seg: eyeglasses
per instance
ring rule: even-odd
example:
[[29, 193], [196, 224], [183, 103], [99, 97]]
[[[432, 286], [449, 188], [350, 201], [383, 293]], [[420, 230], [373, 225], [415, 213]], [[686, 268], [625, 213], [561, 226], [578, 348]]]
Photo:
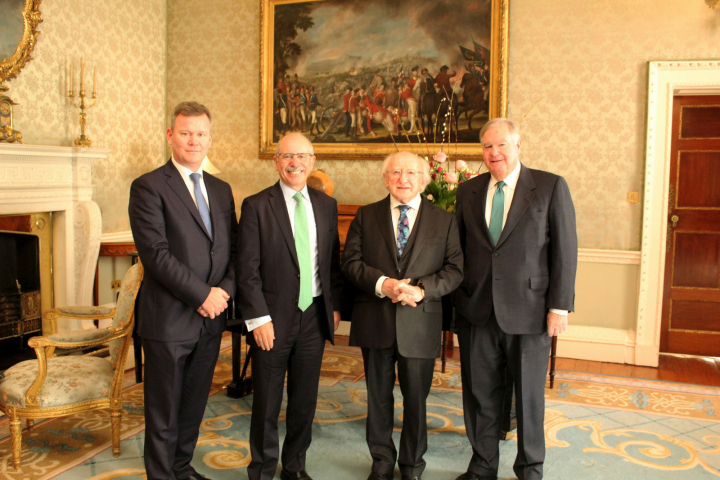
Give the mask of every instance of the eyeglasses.
[[300, 161], [304, 161], [308, 159], [313, 155], [309, 153], [282, 153], [278, 155], [278, 157], [283, 160], [292, 160], [294, 156], [295, 157]]
[[393, 178], [401, 178], [403, 173], [404, 173], [407, 178], [411, 180], [413, 180], [418, 177], [419, 172], [415, 170], [391, 170], [393, 171], [388, 171], [388, 174]]

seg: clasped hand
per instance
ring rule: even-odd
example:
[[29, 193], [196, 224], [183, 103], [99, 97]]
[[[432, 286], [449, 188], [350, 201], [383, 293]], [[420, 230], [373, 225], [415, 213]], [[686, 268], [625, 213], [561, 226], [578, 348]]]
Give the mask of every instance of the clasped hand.
[[228, 301], [230, 297], [224, 289], [217, 287], [212, 287], [208, 296], [202, 305], [197, 311], [204, 317], [209, 317], [213, 319], [227, 309], [228, 305], [227, 301]]
[[395, 280], [397, 279], [387, 278], [382, 285], [382, 292], [386, 297], [390, 298], [393, 303], [400, 303], [414, 307], [423, 299], [422, 291], [419, 287], [410, 285], [411, 279]]

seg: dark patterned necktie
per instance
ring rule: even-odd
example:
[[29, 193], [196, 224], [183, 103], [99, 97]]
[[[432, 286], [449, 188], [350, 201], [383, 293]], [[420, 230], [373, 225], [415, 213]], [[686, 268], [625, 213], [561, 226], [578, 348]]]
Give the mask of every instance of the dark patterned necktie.
[[398, 220], [397, 233], [397, 239], [398, 257], [399, 259], [402, 255], [410, 235], [409, 221], [407, 216], [407, 212], [411, 207], [407, 205], [401, 205], [397, 207], [400, 211], [400, 215]]
[[200, 173], [192, 173], [190, 176], [194, 184], [194, 191], [199, 212], [211, 240], [213, 239], [212, 224], [208, 206], [202, 192], [199, 181], [200, 181]]

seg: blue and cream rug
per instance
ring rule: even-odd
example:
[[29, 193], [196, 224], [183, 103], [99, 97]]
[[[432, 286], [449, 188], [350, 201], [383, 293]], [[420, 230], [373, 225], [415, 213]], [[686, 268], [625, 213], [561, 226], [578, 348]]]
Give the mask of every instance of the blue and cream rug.
[[[560, 371], [556, 377], [556, 389], [546, 391], [547, 405], [545, 426], [547, 450], [545, 479], [620, 479], [685, 480], [718, 479], [720, 472], [720, 389], [716, 388]], [[12, 469], [7, 425], [0, 424], [0, 480], [57, 478], [63, 480], [92, 479], [144, 479], [143, 459], [142, 385], [131, 385], [125, 390], [122, 453], [119, 458], [113, 458], [110, 448], [109, 415], [105, 412], [94, 412], [41, 422], [29, 433], [23, 432], [22, 471]], [[358, 349], [347, 347], [327, 347], [325, 355], [312, 446], [307, 455], [307, 471], [317, 480], [365, 480], [372, 464], [365, 443], [366, 388], [362, 373], [362, 358]], [[247, 478], [245, 467], [249, 462], [248, 436], [252, 396], [237, 400], [227, 398], [221, 387], [230, 381], [229, 352], [224, 352], [216, 368], [213, 393], [208, 404], [193, 464], [196, 470], [214, 480]], [[430, 432], [424, 480], [451, 480], [464, 471], [471, 454], [463, 423], [459, 363], [449, 360], [446, 373], [441, 373], [438, 365], [428, 405]], [[501, 444], [500, 478], [513, 478], [512, 465], [516, 451], [515, 438]], [[396, 390], [396, 445], [402, 420], [401, 394]], [[281, 438], [284, 434], [284, 424], [280, 422]]]

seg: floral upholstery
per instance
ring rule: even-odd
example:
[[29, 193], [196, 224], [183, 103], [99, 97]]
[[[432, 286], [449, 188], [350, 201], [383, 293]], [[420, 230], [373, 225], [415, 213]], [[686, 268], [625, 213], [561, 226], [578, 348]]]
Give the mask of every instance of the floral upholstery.
[[88, 329], [84, 330], [80, 330], [53, 334], [48, 336], [49, 339], [56, 342], [67, 343], [77, 343], [97, 341], [110, 336], [113, 332], [109, 329]]
[[[103, 358], [83, 356], [65, 356], [47, 359], [47, 374], [45, 382], [39, 393], [39, 399], [40, 407], [46, 408], [68, 406], [92, 400], [108, 397], [113, 377], [113, 368], [110, 362]], [[38, 360], [28, 360], [17, 364], [5, 371], [5, 378], [0, 381], [0, 402], [17, 407], [25, 407], [25, 394], [38, 375]]]
[[[121, 328], [126, 325], [134, 311], [134, 306], [138, 287], [141, 280], [140, 267], [137, 263], [131, 267], [127, 272], [123, 280], [116, 306], [115, 314], [112, 320], [112, 328]], [[113, 363], [116, 364], [124, 339], [120, 339], [109, 342], [109, 348]]]
[[100, 306], [68, 306], [55, 309], [61, 314], [66, 315], [101, 316], [106, 316], [112, 314], [112, 308]]

